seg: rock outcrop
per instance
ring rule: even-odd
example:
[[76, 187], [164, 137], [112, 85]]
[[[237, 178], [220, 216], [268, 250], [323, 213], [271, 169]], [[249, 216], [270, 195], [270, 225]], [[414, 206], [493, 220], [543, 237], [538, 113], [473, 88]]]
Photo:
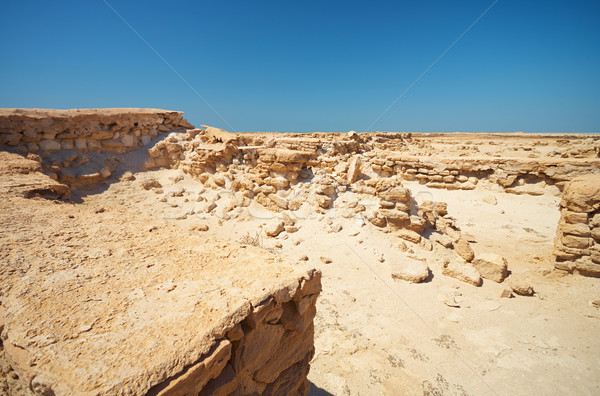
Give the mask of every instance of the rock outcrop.
[[36, 194], [45, 190], [64, 197], [70, 189], [41, 174], [39, 162], [12, 153], [0, 152], [0, 239], [2, 243], [2, 265], [0, 269], [0, 393], [8, 395], [128, 394], [132, 395], [217, 394], [303, 395], [308, 392], [307, 374], [313, 353], [315, 305], [321, 289], [321, 273], [308, 267], [286, 262], [262, 249], [205, 238], [149, 217], [129, 216], [125, 209], [113, 207], [96, 210], [60, 200], [52, 201]]

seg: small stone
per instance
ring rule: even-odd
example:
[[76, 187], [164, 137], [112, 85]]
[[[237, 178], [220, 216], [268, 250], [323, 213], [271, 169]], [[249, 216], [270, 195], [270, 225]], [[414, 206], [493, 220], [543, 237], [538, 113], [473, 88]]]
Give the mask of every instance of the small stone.
[[118, 179], [121, 181], [132, 181], [136, 179], [131, 171], [127, 171], [123, 173], [123, 175]]
[[462, 257], [465, 261], [470, 262], [474, 259], [474, 253], [470, 245], [467, 240], [461, 237], [454, 244], [454, 248], [457, 254]]
[[483, 199], [483, 202], [487, 203], [491, 205], [497, 205], [497, 199], [495, 196], [491, 195], [487, 196], [486, 195]]
[[179, 187], [177, 188], [171, 192], [170, 193], [169, 195], [173, 197], [182, 197], [185, 191], [186, 190], [182, 187]]
[[266, 235], [269, 236], [274, 237], [280, 234], [284, 229], [284, 222], [280, 220], [273, 220], [270, 224], [266, 226], [265, 231]]
[[452, 240], [448, 235], [435, 233], [431, 235], [430, 239], [434, 242], [436, 242], [446, 248], [452, 248], [453, 245]]
[[303, 255], [298, 259], [301, 261], [308, 261], [309, 259], [307, 255]]
[[479, 272], [482, 278], [489, 279], [495, 282], [500, 283], [508, 276], [508, 264], [506, 259], [498, 254], [490, 253], [485, 253], [473, 260], [472, 264]]
[[399, 262], [392, 264], [391, 269], [391, 274], [392, 278], [405, 280], [412, 283], [419, 283], [423, 281], [429, 277], [429, 268], [426, 263], [408, 258], [404, 258]]
[[397, 231], [397, 235], [401, 238], [413, 243], [419, 243], [421, 240], [421, 235], [414, 231], [406, 229], [401, 229]]
[[481, 283], [481, 278], [477, 270], [472, 266], [466, 262], [461, 260], [457, 261], [452, 261], [446, 259], [442, 267], [442, 274], [476, 286], [479, 286]]
[[534, 294], [534, 289], [526, 280], [521, 277], [517, 276], [511, 276], [509, 279], [509, 284], [512, 289], [516, 294], [524, 296], [530, 296]]
[[161, 188], [162, 186], [160, 182], [159, 182], [155, 179], [149, 179], [144, 181], [143, 182], [142, 180], [141, 185], [145, 190], [149, 190], [153, 188]]
[[332, 259], [328, 257], [321, 256], [320, 259], [324, 264], [328, 264], [332, 263]]
[[507, 287], [503, 289], [500, 295], [500, 298], [511, 298], [512, 296], [512, 289]]
[[296, 217], [289, 211], [284, 211], [282, 214], [283, 221], [286, 227], [287, 226], [294, 226], [296, 222]]
[[340, 232], [342, 229], [343, 228], [341, 224], [337, 223], [331, 226], [331, 230], [336, 233]]
[[294, 233], [298, 231], [298, 227], [296, 226], [285, 226], [285, 231], [288, 233]]

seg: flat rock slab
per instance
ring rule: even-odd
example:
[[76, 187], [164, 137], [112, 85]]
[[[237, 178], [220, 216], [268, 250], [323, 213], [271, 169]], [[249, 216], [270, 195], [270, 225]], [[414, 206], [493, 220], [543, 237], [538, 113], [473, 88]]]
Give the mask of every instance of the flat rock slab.
[[3, 266], [0, 276], [0, 328], [2, 332], [3, 355], [23, 383], [31, 384], [35, 391], [57, 394], [144, 394], [153, 386], [181, 372], [184, 368], [197, 362], [225, 332], [247, 315], [252, 307], [269, 296], [292, 296], [309, 273], [307, 267], [289, 264], [258, 248], [208, 240], [200, 234], [183, 232], [181, 228], [148, 218], [131, 216], [123, 210], [112, 208], [96, 213], [90, 208], [38, 198], [32, 199], [0, 192], [0, 213]]
[[402, 258], [401, 261], [391, 264], [391, 274], [392, 278], [405, 280], [414, 283], [420, 283], [428, 278], [430, 273], [428, 265], [426, 263], [416, 260], [408, 258]]

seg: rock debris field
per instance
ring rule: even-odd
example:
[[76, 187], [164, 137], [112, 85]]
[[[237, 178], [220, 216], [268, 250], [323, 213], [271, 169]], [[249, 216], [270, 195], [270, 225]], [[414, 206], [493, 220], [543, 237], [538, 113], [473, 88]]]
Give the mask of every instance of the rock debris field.
[[84, 109], [78, 110], [0, 109], [0, 393], [12, 395], [145, 395], [306, 395], [458, 395], [599, 394], [600, 382], [600, 135], [453, 133], [231, 133], [214, 127], [190, 125], [180, 112], [154, 109]]

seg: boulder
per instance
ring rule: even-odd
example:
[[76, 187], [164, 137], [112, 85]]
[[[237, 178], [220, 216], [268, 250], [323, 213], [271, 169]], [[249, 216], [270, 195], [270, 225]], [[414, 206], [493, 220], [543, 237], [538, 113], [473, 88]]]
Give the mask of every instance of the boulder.
[[479, 286], [481, 283], [481, 278], [479, 272], [475, 268], [465, 261], [463, 260], [449, 261], [451, 260], [446, 259], [442, 267], [442, 274], [476, 286]]
[[508, 276], [508, 264], [506, 259], [498, 254], [490, 253], [484, 253], [473, 260], [472, 264], [479, 272], [482, 278], [488, 279], [498, 283], [500, 283]]
[[397, 262], [391, 265], [391, 274], [392, 278], [405, 280], [412, 283], [419, 283], [423, 281], [428, 278], [429, 274], [429, 267], [423, 262], [416, 260], [408, 258], [402, 258], [400, 262]]
[[39, 142], [39, 149], [42, 151], [48, 151], [50, 152], [57, 151], [61, 150], [62, 147], [60, 143], [54, 140], [43, 140]]

